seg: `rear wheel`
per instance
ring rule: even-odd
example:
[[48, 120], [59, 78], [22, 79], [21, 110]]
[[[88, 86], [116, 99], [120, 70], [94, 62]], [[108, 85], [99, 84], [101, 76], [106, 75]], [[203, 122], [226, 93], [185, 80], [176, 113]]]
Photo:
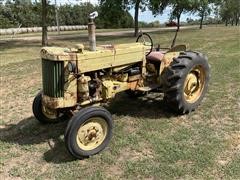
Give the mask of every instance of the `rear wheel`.
[[59, 112], [56, 110], [50, 109], [46, 107], [42, 106], [42, 93], [40, 92], [34, 99], [32, 106], [32, 110], [34, 115], [39, 122], [44, 123], [56, 123], [68, 119], [68, 116], [64, 114]]
[[76, 158], [80, 159], [94, 155], [98, 153], [104, 149], [109, 143], [112, 136], [112, 132], [113, 124], [111, 114], [105, 109], [101, 107], [88, 107], [81, 110], [75, 115], [72, 118], [69, 122], [67, 127], [65, 131], [65, 143], [67, 148], [71, 155], [72, 155]]
[[206, 56], [202, 55], [201, 53], [193, 52], [184, 52], [186, 53], [181, 53], [179, 57], [174, 59], [170, 66], [166, 68], [163, 72], [162, 76], [164, 91], [166, 103], [174, 110], [182, 114], [188, 113], [194, 110], [198, 107], [205, 95], [207, 91], [209, 81], [210, 71]]

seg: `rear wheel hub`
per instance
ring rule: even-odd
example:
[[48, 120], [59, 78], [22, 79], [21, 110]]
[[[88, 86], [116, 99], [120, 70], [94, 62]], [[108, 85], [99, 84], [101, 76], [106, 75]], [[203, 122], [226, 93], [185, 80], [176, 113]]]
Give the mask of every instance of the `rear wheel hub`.
[[197, 66], [191, 70], [187, 76], [184, 83], [184, 96], [186, 101], [190, 103], [194, 103], [195, 102], [200, 98], [204, 87], [205, 81], [205, 74], [204, 70], [202, 66]]

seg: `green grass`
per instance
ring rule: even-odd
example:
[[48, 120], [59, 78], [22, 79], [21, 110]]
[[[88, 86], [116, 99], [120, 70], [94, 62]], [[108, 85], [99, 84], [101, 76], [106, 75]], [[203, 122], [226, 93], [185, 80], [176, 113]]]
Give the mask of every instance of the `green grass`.
[[[31, 104], [34, 97], [41, 88], [41, 66], [39, 56], [40, 43], [29, 41], [10, 41], [6, 43], [0, 43], [0, 68], [1, 86], [0, 93], [1, 97], [0, 112], [0, 178], [45, 179], [141, 179], [149, 178], [156, 179], [236, 179], [240, 177], [239, 171], [240, 157], [240, 122], [239, 104], [240, 92], [240, 55], [239, 28], [233, 27], [209, 27], [202, 30], [184, 30], [179, 33], [178, 44], [186, 43], [190, 49], [203, 52], [208, 55], [211, 68], [211, 80], [209, 90], [201, 106], [194, 112], [188, 115], [177, 116], [169, 111], [162, 101], [162, 95], [157, 93], [150, 94], [144, 97], [133, 99], [123, 93], [117, 96], [107, 108], [113, 115], [115, 125], [113, 138], [108, 148], [100, 154], [84, 160], [74, 160], [68, 153], [64, 146], [63, 135], [67, 122], [54, 125], [41, 125], [34, 118], [31, 111]], [[123, 36], [97, 37], [98, 44], [135, 42], [135, 38], [123, 34]], [[173, 36], [173, 32], [155, 32], [151, 34], [156, 45], [160, 43], [162, 47], [168, 47]], [[50, 41], [50, 45], [65, 46], [70, 47], [77, 43], [87, 44], [87, 37], [81, 38], [68, 38], [64, 40]]]

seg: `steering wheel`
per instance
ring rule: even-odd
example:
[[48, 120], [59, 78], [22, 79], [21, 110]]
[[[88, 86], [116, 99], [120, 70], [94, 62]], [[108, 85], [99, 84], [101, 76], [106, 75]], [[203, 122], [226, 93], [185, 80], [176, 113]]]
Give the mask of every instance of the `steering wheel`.
[[152, 52], [153, 48], [153, 41], [150, 35], [146, 33], [140, 33], [140, 34], [137, 39], [136, 42], [140, 42], [143, 43], [143, 44], [146, 48], [147, 52], [146, 50], [146, 56], [147, 56]]

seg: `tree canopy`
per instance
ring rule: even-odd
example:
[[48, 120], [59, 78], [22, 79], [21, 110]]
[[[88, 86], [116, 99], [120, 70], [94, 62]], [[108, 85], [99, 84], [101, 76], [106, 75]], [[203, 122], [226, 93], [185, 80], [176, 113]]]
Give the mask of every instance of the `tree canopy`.
[[[200, 27], [202, 27], [202, 24], [207, 21], [207, 18], [210, 13], [210, 10], [217, 12], [217, 16], [219, 22], [225, 22], [225, 24], [237, 25], [239, 24], [240, 10], [239, 0], [144, 0], [99, 0], [99, 5], [94, 5], [89, 3], [67, 4], [63, 4], [58, 7], [59, 25], [86, 25], [88, 21], [88, 17], [89, 13], [97, 10], [99, 12], [99, 16], [96, 21], [98, 28], [126, 28], [135, 27], [135, 34], [138, 33], [138, 25], [151, 26], [151, 24], [140, 22], [138, 18], [139, 12], [148, 9], [155, 15], [162, 14], [164, 10], [168, 7], [171, 11], [169, 19], [179, 19], [180, 24], [180, 18], [182, 13], [190, 12], [198, 15]], [[42, 26], [41, 17], [42, 7], [40, 0], [33, 1], [31, 0], [5, 0], [7, 1], [0, 0], [0, 28], [20, 27], [27, 27]], [[56, 25], [55, 10], [55, 5], [48, 3], [47, 7], [48, 11], [47, 22], [48, 27]], [[130, 15], [129, 10], [132, 9], [135, 11], [134, 18]], [[214, 4], [214, 7], [209, 5]]]
[[110, 0], [102, 0], [100, 1], [99, 12], [99, 17], [96, 22], [97, 22], [97, 26], [100, 28], [118, 28], [123, 27], [121, 28], [133, 27], [133, 19], [129, 12], [127, 11], [126, 6], [126, 2], [122, 0], [114, 0], [116, 1]]
[[223, 21], [225, 21], [225, 23], [227, 26], [230, 22], [233, 25], [237, 25], [239, 24], [240, 12], [240, 4], [239, 0], [222, 0], [221, 3], [219, 1], [217, 4], [220, 8], [220, 15]]

